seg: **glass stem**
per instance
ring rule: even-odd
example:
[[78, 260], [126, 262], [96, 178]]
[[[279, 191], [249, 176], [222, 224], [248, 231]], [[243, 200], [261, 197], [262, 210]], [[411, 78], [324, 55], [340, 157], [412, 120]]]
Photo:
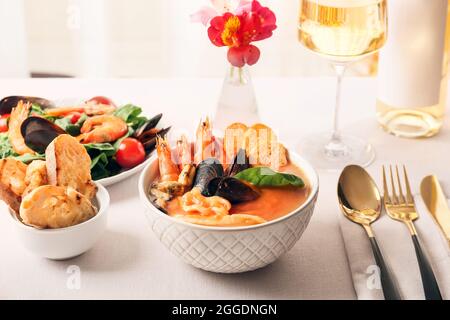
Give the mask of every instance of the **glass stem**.
[[341, 96], [342, 82], [343, 78], [346, 68], [346, 64], [338, 63], [334, 63], [333, 66], [335, 70], [337, 76], [336, 89], [335, 106], [333, 118], [333, 123], [332, 140], [336, 143], [340, 143], [341, 139], [340, 133], [339, 126], [341, 103]]
[[343, 144], [340, 133], [339, 126], [341, 103], [341, 90], [343, 77], [346, 69], [347, 65], [346, 63], [333, 63], [337, 78], [336, 89], [336, 96], [334, 113], [333, 118], [333, 129], [331, 139], [325, 147], [325, 154], [330, 158], [337, 158], [342, 157], [347, 155], [349, 151], [346, 145]]

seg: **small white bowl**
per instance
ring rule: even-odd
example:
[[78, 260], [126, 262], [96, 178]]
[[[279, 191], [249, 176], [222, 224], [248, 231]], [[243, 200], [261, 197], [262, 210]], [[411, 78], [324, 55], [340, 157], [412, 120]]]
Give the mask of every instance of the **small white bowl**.
[[107, 190], [101, 184], [97, 183], [98, 191], [96, 197], [93, 203], [98, 209], [98, 213], [92, 218], [80, 224], [65, 228], [55, 229], [39, 229], [28, 226], [19, 221], [14, 212], [10, 209], [10, 215], [18, 236], [24, 247], [33, 253], [39, 256], [54, 260], [62, 260], [72, 258], [81, 254], [91, 249], [100, 237], [106, 228], [107, 222], [107, 213], [109, 208], [110, 198]]
[[317, 173], [308, 162], [296, 154], [291, 152], [290, 157], [291, 161], [303, 170], [311, 187], [311, 191], [306, 201], [299, 208], [280, 218], [259, 225], [240, 227], [213, 227], [197, 225], [184, 222], [171, 217], [158, 210], [149, 199], [149, 187], [154, 179], [158, 177], [159, 172], [156, 154], [152, 157], [152, 161], [146, 166], [141, 174], [138, 185], [141, 200], [145, 208], [145, 213], [152, 229], [160, 241], [175, 255], [187, 263], [204, 270], [220, 273], [239, 273], [254, 270], [265, 266], [273, 262], [293, 247], [295, 243], [299, 240], [307, 226], [313, 213], [314, 208], [318, 193], [319, 183]]

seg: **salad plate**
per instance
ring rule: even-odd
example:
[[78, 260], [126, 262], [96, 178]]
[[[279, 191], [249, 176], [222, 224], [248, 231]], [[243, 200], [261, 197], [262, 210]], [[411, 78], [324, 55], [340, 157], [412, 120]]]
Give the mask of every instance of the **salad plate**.
[[145, 116], [140, 107], [131, 103], [117, 104], [107, 97], [99, 96], [86, 100], [78, 98], [69, 98], [54, 100], [48, 100], [44, 98], [24, 96], [9, 96], [0, 100], [0, 159], [13, 158], [20, 160], [27, 164], [37, 159], [45, 160], [44, 150], [57, 135], [66, 134], [73, 136], [84, 145], [91, 159], [91, 174], [93, 179], [104, 186], [108, 186], [128, 178], [142, 169], [154, 151], [157, 136], [163, 136], [169, 131], [170, 127], [165, 128], [160, 125], [162, 114], [154, 115], [150, 117]]

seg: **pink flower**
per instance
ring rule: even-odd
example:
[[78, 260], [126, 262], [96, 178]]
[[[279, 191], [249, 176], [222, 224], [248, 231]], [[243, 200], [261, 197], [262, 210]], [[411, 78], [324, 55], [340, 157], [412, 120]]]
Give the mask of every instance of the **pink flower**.
[[199, 22], [206, 26], [207, 26], [210, 21], [216, 16], [222, 15], [228, 12], [236, 14], [240, 14], [247, 10], [250, 11], [252, 0], [210, 0], [212, 7], [205, 6], [195, 13], [191, 15], [191, 22]]

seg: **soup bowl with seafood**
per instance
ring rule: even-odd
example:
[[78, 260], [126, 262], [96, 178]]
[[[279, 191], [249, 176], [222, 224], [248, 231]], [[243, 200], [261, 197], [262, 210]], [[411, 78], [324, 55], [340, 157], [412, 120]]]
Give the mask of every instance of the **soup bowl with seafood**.
[[224, 137], [213, 137], [211, 123], [207, 120], [200, 123], [193, 144], [184, 135], [172, 147], [166, 139], [158, 139], [157, 151], [143, 171], [139, 180], [139, 194], [152, 230], [160, 241], [174, 254], [185, 262], [203, 270], [222, 273], [236, 273], [254, 270], [268, 265], [290, 250], [303, 234], [312, 216], [318, 193], [318, 177], [312, 166], [297, 154], [290, 152], [279, 142], [271, 129], [261, 124], [248, 127], [242, 124], [232, 124], [225, 130]]

